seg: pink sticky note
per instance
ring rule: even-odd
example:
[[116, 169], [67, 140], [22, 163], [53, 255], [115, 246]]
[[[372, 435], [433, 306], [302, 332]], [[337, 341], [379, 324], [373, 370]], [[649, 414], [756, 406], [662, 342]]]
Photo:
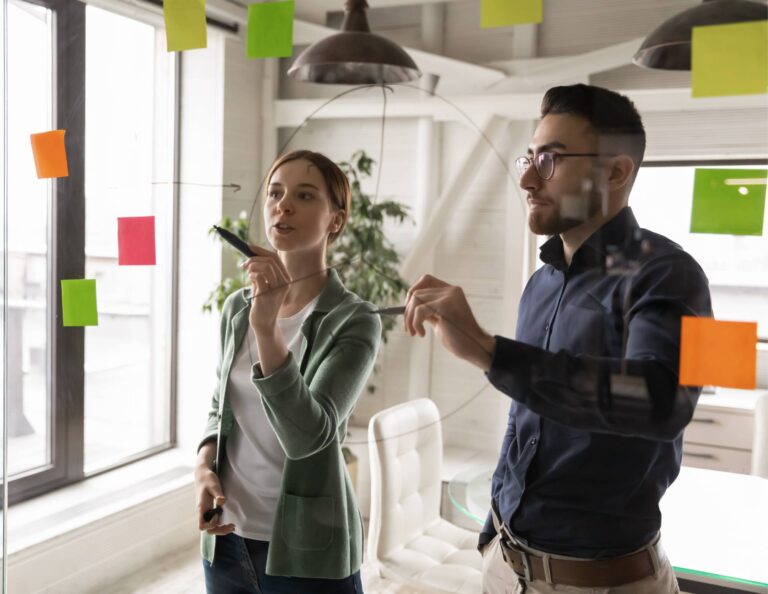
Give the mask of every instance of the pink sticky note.
[[118, 265], [156, 265], [155, 238], [155, 216], [146, 216], [144, 217], [126, 217], [118, 218], [118, 246], [119, 252]]

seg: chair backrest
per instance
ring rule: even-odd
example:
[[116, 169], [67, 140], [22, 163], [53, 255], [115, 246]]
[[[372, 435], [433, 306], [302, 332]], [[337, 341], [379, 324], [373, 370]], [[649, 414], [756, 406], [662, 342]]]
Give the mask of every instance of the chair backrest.
[[439, 518], [441, 490], [442, 434], [439, 412], [433, 401], [428, 399], [417, 399], [382, 411], [373, 416], [369, 424], [369, 440], [371, 483], [371, 503], [368, 546], [369, 559], [380, 560], [389, 552], [422, 533], [427, 526]]
[[751, 470], [753, 475], [761, 476], [768, 479], [768, 392], [760, 395], [757, 400], [754, 413], [754, 432], [752, 454], [752, 465]]

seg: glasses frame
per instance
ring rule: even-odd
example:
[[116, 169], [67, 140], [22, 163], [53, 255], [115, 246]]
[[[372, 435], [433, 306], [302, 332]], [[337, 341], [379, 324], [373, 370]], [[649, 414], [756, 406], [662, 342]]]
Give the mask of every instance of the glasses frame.
[[[551, 151], [544, 151], [531, 156], [521, 156], [515, 159], [515, 165], [520, 178], [526, 173], [532, 164], [534, 166], [537, 174], [542, 180], [549, 180], [554, 176], [556, 165], [557, 157], [566, 157], [589, 156], [593, 157], [606, 156], [615, 156], [615, 154], [597, 153], [559, 153]], [[543, 176], [540, 171], [538, 160], [543, 155], [552, 155], [552, 170], [549, 176]]]

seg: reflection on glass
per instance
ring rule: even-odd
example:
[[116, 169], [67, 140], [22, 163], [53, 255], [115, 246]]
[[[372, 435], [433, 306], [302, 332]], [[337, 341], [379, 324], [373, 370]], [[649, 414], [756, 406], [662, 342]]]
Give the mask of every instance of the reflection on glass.
[[[85, 329], [85, 473], [92, 473], [169, 441], [169, 361], [170, 285], [171, 273], [167, 247], [172, 243], [169, 194], [153, 192], [153, 172], [158, 159], [155, 140], [156, 129], [165, 125], [163, 111], [156, 108], [159, 92], [156, 81], [156, 31], [151, 26], [88, 6], [86, 16], [87, 29], [86, 86], [86, 278], [96, 279], [99, 326]], [[157, 266], [118, 266], [117, 217], [156, 215]]]
[[8, 360], [9, 450], [14, 453], [9, 458], [9, 476], [50, 463], [50, 411], [47, 321], [49, 317], [48, 252], [49, 206], [53, 181], [37, 180], [30, 142], [30, 133], [49, 131], [52, 127], [51, 83], [52, 79], [51, 54], [52, 29], [50, 11], [31, 4], [19, 2], [8, 5], [8, 42], [9, 46], [8, 73], [8, 128], [9, 139], [8, 166], [8, 213], [9, 220], [8, 283], [5, 292], [8, 302]]
[[[758, 336], [768, 337], [768, 277], [765, 273], [768, 268], [768, 232], [760, 236], [742, 236], [690, 233], [690, 228], [695, 166], [684, 167], [644, 167], [640, 169], [630, 200], [630, 204], [641, 226], [666, 236], [679, 244], [699, 262], [709, 279], [715, 318], [725, 320], [758, 322]], [[729, 165], [727, 169], [738, 169], [743, 167]], [[762, 167], [750, 166], [745, 169], [759, 169]]]

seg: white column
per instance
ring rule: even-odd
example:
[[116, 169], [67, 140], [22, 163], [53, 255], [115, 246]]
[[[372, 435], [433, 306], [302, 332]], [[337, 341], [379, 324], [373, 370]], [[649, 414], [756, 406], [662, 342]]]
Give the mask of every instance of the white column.
[[[431, 117], [423, 117], [418, 119], [418, 171], [416, 201], [413, 213], [416, 222], [417, 234], [422, 231], [440, 192], [440, 151], [441, 125]], [[424, 339], [410, 341], [410, 366], [408, 398], [413, 399], [431, 396], [431, 362], [433, 343], [433, 335], [429, 332]], [[422, 43], [424, 50], [437, 54], [442, 53], [444, 38], [445, 6], [441, 4], [430, 4], [422, 6]], [[437, 77], [425, 71], [419, 83], [424, 93], [431, 94], [438, 83]], [[425, 274], [434, 270], [434, 249], [429, 249], [420, 259], [419, 264]]]

